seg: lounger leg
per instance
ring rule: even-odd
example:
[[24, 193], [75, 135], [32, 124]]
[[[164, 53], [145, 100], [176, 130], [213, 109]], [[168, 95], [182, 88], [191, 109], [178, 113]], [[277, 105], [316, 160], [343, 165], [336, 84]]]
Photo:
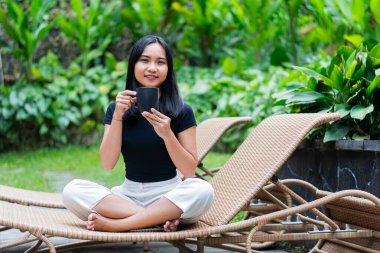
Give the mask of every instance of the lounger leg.
[[39, 239], [39, 241], [32, 247], [25, 252], [28, 253], [35, 252], [37, 251], [39, 247], [42, 243], [43, 241], [47, 246], [48, 248], [50, 253], [56, 253], [55, 247], [54, 246], [51, 242], [45, 235], [41, 234], [34, 234], [30, 233]]
[[194, 253], [196, 252], [186, 246], [185, 244], [185, 240], [177, 240], [175, 241], [168, 241], [168, 243], [172, 244], [174, 246], [179, 249], [179, 253]]
[[148, 242], [143, 242], [143, 251], [145, 252], [149, 250]]
[[203, 238], [197, 238], [197, 253], [204, 253], [205, 239], [206, 238], [201, 237]]
[[39, 247], [42, 243], [43, 241], [41, 240], [40, 239], [37, 243], [26, 251], [24, 252], [27, 253], [35, 252]]

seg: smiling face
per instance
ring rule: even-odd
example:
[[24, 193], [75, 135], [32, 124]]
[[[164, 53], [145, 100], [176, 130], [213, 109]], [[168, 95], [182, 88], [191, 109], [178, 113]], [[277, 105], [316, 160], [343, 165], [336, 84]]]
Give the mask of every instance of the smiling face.
[[136, 63], [134, 68], [134, 72], [135, 78], [141, 86], [146, 87], [154, 87], [159, 88], [166, 79], [168, 72], [168, 66], [167, 62], [166, 53], [163, 47], [158, 43], [153, 43], [146, 46], [142, 54]]

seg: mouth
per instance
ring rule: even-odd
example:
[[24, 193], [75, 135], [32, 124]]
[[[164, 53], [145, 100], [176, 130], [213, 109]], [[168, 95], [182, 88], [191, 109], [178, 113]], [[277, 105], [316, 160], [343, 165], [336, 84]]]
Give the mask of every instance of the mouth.
[[154, 75], [144, 75], [144, 77], [150, 80], [153, 80], [158, 78], [158, 76]]

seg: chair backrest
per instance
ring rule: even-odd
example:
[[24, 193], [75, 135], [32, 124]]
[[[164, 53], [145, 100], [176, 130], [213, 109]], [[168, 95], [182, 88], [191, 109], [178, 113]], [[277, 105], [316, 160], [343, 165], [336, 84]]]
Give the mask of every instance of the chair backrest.
[[251, 117], [222, 117], [218, 118], [212, 118], [205, 120], [198, 125], [196, 137], [198, 154], [198, 161], [202, 161], [205, 156], [225, 132], [229, 129], [235, 126], [251, 121]]
[[336, 120], [340, 118], [338, 114], [332, 113], [330, 114], [288, 114], [271, 116], [260, 123], [249, 135], [246, 139], [218, 173], [210, 181], [215, 191], [215, 199], [212, 206], [201, 218], [202, 221], [210, 225], [220, 225], [228, 223], [248, 202], [272, 177], [293, 152], [310, 130], [317, 126], [327, 122]]

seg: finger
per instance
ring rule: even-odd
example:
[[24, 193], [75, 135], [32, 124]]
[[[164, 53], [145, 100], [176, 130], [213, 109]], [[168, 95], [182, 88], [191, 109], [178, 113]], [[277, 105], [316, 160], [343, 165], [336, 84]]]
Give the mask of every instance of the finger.
[[157, 110], [153, 108], [151, 108], [151, 111], [153, 114], [161, 119], [167, 119], [170, 117], [168, 117]]
[[121, 91], [119, 94], [125, 95], [129, 95], [136, 96], [137, 94], [137, 92], [135, 91], [127, 90], [123, 90], [125, 91]]
[[144, 111], [143, 114], [146, 118], [147, 117], [152, 120], [157, 122], [161, 122], [160, 119], [153, 114], [146, 111]]
[[118, 98], [122, 99], [126, 99], [130, 100], [134, 97], [127, 95], [118, 94], [117, 97]]
[[159, 123], [156, 121], [155, 121], [148, 117], [146, 112], [142, 112], [144, 113], [142, 114], [149, 123], [154, 126], [159, 126]]
[[131, 106], [131, 102], [128, 100], [129, 101], [120, 100], [116, 100], [116, 104], [117, 104], [128, 107]]

